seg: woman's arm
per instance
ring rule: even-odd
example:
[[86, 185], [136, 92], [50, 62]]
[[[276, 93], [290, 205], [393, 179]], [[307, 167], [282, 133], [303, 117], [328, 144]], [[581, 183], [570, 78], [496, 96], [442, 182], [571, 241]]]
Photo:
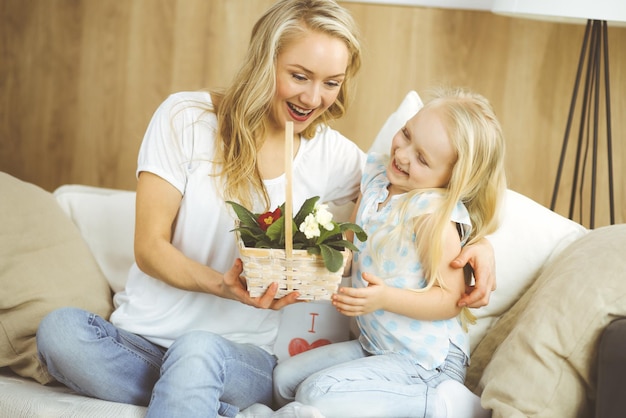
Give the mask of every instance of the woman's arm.
[[279, 308], [293, 302], [297, 296], [289, 295], [279, 301], [273, 299], [277, 289], [275, 284], [260, 298], [251, 298], [245, 287], [245, 282], [240, 276], [242, 269], [241, 260], [236, 260], [232, 268], [223, 275], [211, 268], [187, 257], [175, 247], [171, 243], [174, 224], [180, 205], [182, 197], [181, 193], [167, 181], [150, 172], [141, 172], [137, 183], [135, 233], [134, 245], [135, 257], [138, 266], [143, 272], [172, 286], [186, 290], [213, 294], [225, 298], [236, 300], [253, 306], [267, 308]]
[[457, 316], [461, 309], [456, 303], [464, 292], [465, 288], [463, 269], [456, 269], [450, 266], [451, 261], [458, 255], [460, 247], [460, 241], [455, 225], [451, 222], [445, 232], [444, 247], [439, 270], [442, 278], [445, 283], [445, 288], [435, 285], [428, 291], [420, 292], [387, 286], [382, 279], [364, 272], [363, 277], [369, 284], [367, 288], [341, 288], [338, 294], [333, 296], [333, 305], [342, 313], [348, 316], [356, 316], [372, 312], [380, 309], [421, 320], [432, 320], [447, 319]]
[[170, 285], [181, 289], [215, 294], [219, 294], [222, 277], [218, 272], [188, 258], [171, 244], [174, 222], [179, 209], [182, 197], [181, 193], [168, 182], [156, 175], [149, 172], [141, 172], [138, 179], [136, 198], [135, 238], [134, 242], [135, 258], [139, 268], [147, 274]]

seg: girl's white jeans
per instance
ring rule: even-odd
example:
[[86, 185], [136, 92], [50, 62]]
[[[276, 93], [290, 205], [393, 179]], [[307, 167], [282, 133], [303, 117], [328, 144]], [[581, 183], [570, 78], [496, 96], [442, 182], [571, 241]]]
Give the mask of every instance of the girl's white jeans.
[[317, 408], [327, 417], [395, 417], [428, 417], [433, 415], [438, 386], [444, 380], [453, 379], [463, 384], [467, 363], [466, 357], [460, 349], [451, 344], [451, 349], [443, 365], [433, 370], [426, 370], [415, 362], [411, 357], [399, 354], [372, 355], [363, 350], [358, 340], [332, 344], [304, 352], [279, 363], [274, 372], [274, 398], [280, 407], [294, 400]]

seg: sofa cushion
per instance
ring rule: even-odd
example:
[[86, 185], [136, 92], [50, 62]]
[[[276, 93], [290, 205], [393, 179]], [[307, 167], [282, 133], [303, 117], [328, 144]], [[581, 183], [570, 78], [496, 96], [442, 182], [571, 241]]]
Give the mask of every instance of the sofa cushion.
[[472, 310], [477, 319], [477, 323], [469, 328], [472, 351], [499, 317], [514, 305], [535, 280], [548, 262], [559, 254], [568, 245], [586, 234], [589, 231], [579, 224], [554, 212], [525, 196], [510, 189], [507, 190], [503, 207], [501, 224], [497, 231], [487, 237], [493, 247], [496, 261], [496, 273], [497, 289], [492, 294], [488, 305], [481, 308]]
[[[472, 351], [481, 340], [498, 317], [508, 310], [530, 286], [537, 276], [545, 263], [560, 252], [564, 247], [586, 233], [586, 228], [550, 210], [529, 198], [512, 190], [507, 190], [503, 209], [501, 226], [495, 233], [487, 237], [493, 246], [496, 260], [496, 270], [497, 290], [492, 293], [489, 304], [483, 308], [472, 310], [478, 322], [470, 328], [470, 344]], [[416, 91], [409, 91], [394, 113], [389, 116], [372, 144], [370, 151], [389, 153], [392, 138], [408, 119], [414, 115], [424, 104]]]
[[107, 279], [112, 290], [116, 293], [124, 289], [129, 270], [134, 262], [134, 254], [135, 192], [131, 191], [104, 188], [74, 184], [61, 186], [52, 192], [58, 203], [78, 228], [97, 262]]
[[34, 381], [21, 378], [3, 370], [0, 374], [0, 416], [4, 417], [37, 418], [69, 417], [78, 418], [145, 418], [147, 407], [113, 402], [80, 395], [63, 385], [41, 385]]
[[596, 353], [600, 335], [605, 327], [615, 318], [626, 316], [626, 259], [623, 252], [626, 247], [626, 223], [597, 229], [571, 244], [550, 263], [531, 287], [510, 311], [504, 314], [475, 350], [470, 370], [488, 363], [476, 391], [482, 392], [482, 406], [493, 409], [493, 417], [520, 417], [593, 416], [591, 401], [595, 393]]
[[36, 186], [19, 180], [5, 173], [0, 173], [0, 188], [2, 195], [0, 202], [0, 218], [2, 222], [0, 239], [0, 367], [8, 366], [19, 375], [33, 378], [41, 383], [49, 383], [52, 379], [38, 360], [35, 336], [40, 320], [49, 312], [62, 306], [73, 306], [83, 308], [108, 318], [112, 309], [111, 293], [108, 284], [76, 227], [60, 208], [50, 193]]

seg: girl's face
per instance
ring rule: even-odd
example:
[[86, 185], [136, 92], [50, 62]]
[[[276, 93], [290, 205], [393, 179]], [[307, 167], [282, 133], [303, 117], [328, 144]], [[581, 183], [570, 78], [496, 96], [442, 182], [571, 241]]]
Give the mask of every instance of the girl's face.
[[409, 120], [406, 124], [393, 138], [390, 154], [390, 160], [387, 171], [390, 182], [389, 190], [391, 194], [398, 194], [408, 192], [415, 189], [446, 187], [451, 177], [452, 169], [457, 157], [441, 120], [436, 109], [424, 108]]
[[294, 133], [300, 133], [331, 106], [335, 101], [340, 91], [340, 87], [344, 80], [349, 58], [349, 52], [343, 41], [322, 33], [309, 31], [305, 36], [288, 44], [277, 57], [276, 92], [272, 102], [272, 119], [274, 128], [282, 132], [286, 121], [294, 121]]

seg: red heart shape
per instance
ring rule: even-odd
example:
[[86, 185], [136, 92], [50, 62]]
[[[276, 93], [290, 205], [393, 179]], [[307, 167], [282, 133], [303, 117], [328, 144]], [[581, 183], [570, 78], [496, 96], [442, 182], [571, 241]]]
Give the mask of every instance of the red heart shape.
[[320, 339], [310, 344], [306, 340], [302, 338], [295, 338], [290, 341], [288, 348], [289, 356], [294, 356], [303, 352], [310, 350], [314, 348], [319, 347], [326, 345], [331, 344], [331, 341], [326, 339]]

